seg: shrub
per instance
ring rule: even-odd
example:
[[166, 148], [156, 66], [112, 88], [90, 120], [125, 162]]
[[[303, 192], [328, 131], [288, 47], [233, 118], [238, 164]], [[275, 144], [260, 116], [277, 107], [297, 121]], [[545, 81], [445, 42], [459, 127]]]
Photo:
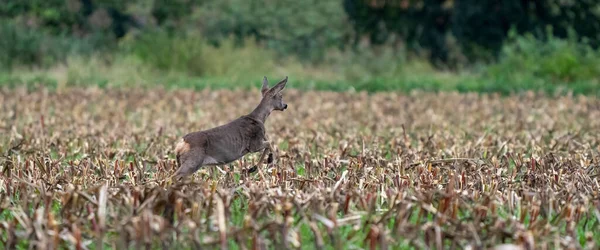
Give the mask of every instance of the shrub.
[[57, 37], [53, 37], [34, 29], [27, 29], [19, 26], [13, 22], [8, 20], [2, 20], [0, 23], [0, 49], [0, 65], [5, 68], [11, 68], [15, 66], [25, 65], [40, 66], [42, 67], [51, 65], [65, 58], [67, 51], [64, 47], [68, 44]]
[[253, 1], [241, 0], [212, 0], [206, 2], [195, 14], [196, 23], [201, 29], [205, 37], [212, 43], [217, 45], [231, 36], [235, 38], [238, 45], [243, 43], [247, 38], [251, 38], [271, 49], [284, 54], [293, 54], [303, 59], [315, 61], [321, 60], [328, 48], [343, 46], [350, 28], [340, 1], [326, 0], [308, 0], [304, 1], [286, 0], [257, 0]]
[[99, 53], [111, 46], [112, 40], [102, 33], [94, 33], [84, 38], [79, 38], [63, 35], [52, 35], [42, 30], [24, 27], [10, 20], [0, 20], [0, 54], [0, 65], [5, 68], [9, 69], [17, 66], [49, 67], [60, 63], [64, 63], [67, 56], [73, 54], [84, 56], [94, 53]]
[[509, 41], [504, 46], [500, 55], [500, 59], [498, 63], [490, 66], [487, 70], [487, 75], [496, 78], [503, 78], [509, 81], [521, 82], [530, 79], [539, 79], [549, 83], [571, 83], [581, 81], [595, 81], [600, 75], [600, 51], [592, 48], [588, 45], [584, 43], [577, 42], [575, 34], [573, 34], [567, 39], [558, 38], [553, 36], [551, 31], [548, 31], [548, 39], [544, 40], [536, 39], [533, 35], [516, 36], [514, 32], [511, 33]]
[[183, 34], [173, 35], [159, 29], [145, 32], [137, 37], [124, 41], [123, 46], [128, 54], [129, 52], [143, 61], [143, 62], [160, 70], [181, 72], [197, 76], [203, 75], [204, 66], [202, 58], [202, 53], [204, 42], [198, 35], [187, 35]]
[[197, 33], [179, 34], [170, 34], [164, 31], [157, 30], [152, 32], [144, 33], [138, 37], [128, 40], [123, 43], [124, 52], [133, 55], [149, 66], [164, 72], [176, 72], [191, 76], [214, 77], [227, 77], [232, 81], [251, 78], [259, 79], [267, 72], [274, 72], [278, 67], [282, 67], [279, 63], [290, 65], [296, 64], [292, 58], [288, 56], [284, 59], [278, 59], [274, 51], [263, 48], [251, 39], [246, 39], [242, 47], [237, 46], [233, 38], [223, 39], [219, 46], [213, 46]]

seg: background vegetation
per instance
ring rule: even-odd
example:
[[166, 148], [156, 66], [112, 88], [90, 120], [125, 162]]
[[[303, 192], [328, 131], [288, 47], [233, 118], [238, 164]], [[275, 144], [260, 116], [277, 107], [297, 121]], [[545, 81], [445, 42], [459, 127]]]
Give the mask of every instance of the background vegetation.
[[101, 0], [41, 0], [23, 1], [5, 0], [0, 7], [0, 68], [0, 83], [5, 85], [38, 84], [57, 86], [89, 84], [122, 86], [161, 85], [172, 87], [247, 87], [256, 85], [263, 75], [290, 75], [291, 86], [304, 89], [348, 90], [448, 90], [508, 93], [528, 89], [551, 92], [568, 90], [578, 93], [598, 94], [600, 67], [600, 3], [592, 0], [573, 1], [545, 0], [529, 1], [513, 0], [491, 1], [455, 0], [332, 0], [323, 1], [263, 0], [138, 0], [125, 2]]

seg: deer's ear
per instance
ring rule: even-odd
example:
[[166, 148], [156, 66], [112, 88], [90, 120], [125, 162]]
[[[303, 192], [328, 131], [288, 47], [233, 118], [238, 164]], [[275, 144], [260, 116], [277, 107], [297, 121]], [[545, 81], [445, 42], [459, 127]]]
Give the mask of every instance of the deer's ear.
[[263, 96], [264, 96], [269, 89], [267, 77], [265, 76], [264, 75], [262, 86], [261, 92]]
[[273, 93], [277, 93], [281, 91], [285, 88], [288, 79], [287, 75], [285, 78], [278, 83], [272, 88], [271, 87], [271, 92]]

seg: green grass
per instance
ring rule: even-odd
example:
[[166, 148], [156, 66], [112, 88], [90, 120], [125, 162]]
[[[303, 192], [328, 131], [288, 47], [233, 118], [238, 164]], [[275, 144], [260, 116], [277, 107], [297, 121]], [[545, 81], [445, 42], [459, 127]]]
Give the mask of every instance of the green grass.
[[344, 52], [333, 50], [321, 62], [313, 63], [300, 60], [293, 56], [282, 56], [250, 40], [246, 41], [242, 47], [236, 46], [233, 40], [226, 41], [218, 47], [209, 44], [199, 35], [190, 34], [178, 37], [170, 37], [162, 33], [152, 33], [136, 38], [128, 38], [121, 42], [117, 51], [87, 55], [70, 54], [63, 63], [44, 68], [14, 67], [10, 70], [0, 70], [0, 85], [9, 87], [24, 86], [31, 88], [42, 86], [58, 89], [71, 86], [123, 87], [154, 87], [194, 89], [240, 89], [258, 88], [263, 76], [268, 76], [272, 82], [289, 75], [288, 87], [303, 90], [338, 91], [365, 91], [370, 92], [391, 91], [408, 92], [416, 90], [437, 92], [446, 91], [511, 94], [527, 91], [538, 91], [550, 94], [565, 94], [567, 93], [600, 96], [600, 51], [571, 39], [559, 39], [551, 37], [546, 41], [540, 41], [528, 36], [511, 36], [511, 40], [504, 47], [499, 60], [491, 64], [462, 67], [454, 71], [437, 69], [421, 58], [407, 55], [405, 51], [386, 48], [376, 52], [368, 49], [360, 52]]
[[[571, 83], [550, 83], [535, 79], [519, 82], [506, 81], [502, 79], [488, 79], [481, 77], [457, 77], [448, 83], [430, 76], [425, 76], [421, 79], [397, 79], [375, 78], [362, 81], [330, 80], [310, 80], [296, 79], [294, 74], [264, 74], [276, 81], [284, 75], [289, 75], [290, 79], [287, 87], [302, 90], [329, 91], [359, 91], [374, 92], [395, 91], [407, 93], [413, 91], [444, 92], [453, 91], [464, 93], [474, 92], [479, 93], [497, 93], [505, 95], [520, 93], [526, 91], [542, 92], [548, 94], [568, 94], [600, 96], [600, 84], [595, 81], [582, 81]], [[166, 76], [145, 80], [140, 80], [138, 84], [116, 80], [109, 79], [110, 77], [99, 76], [88, 78], [85, 84], [75, 81], [60, 85], [61, 87], [74, 86], [123, 87], [161, 87], [169, 89], [187, 89], [200, 90], [208, 88], [213, 89], [255, 89], [260, 86], [261, 78], [255, 74], [252, 78], [238, 81], [227, 77], [204, 77]], [[25, 86], [29, 89], [35, 89], [39, 87], [46, 87], [52, 90], [59, 88], [59, 80], [47, 74], [34, 72], [30, 75], [23, 73], [0, 73], [0, 86], [6, 86], [10, 88]]]

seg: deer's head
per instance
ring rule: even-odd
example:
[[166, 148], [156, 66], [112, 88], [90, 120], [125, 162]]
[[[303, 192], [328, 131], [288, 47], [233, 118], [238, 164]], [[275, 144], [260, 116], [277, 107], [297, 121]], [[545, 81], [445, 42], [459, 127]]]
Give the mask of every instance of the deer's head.
[[287, 104], [283, 100], [282, 91], [285, 87], [288, 79], [288, 77], [286, 77], [270, 89], [266, 75], [263, 80], [263, 83], [261, 91], [262, 93], [262, 103], [266, 106], [273, 110], [283, 111], [287, 108]]

